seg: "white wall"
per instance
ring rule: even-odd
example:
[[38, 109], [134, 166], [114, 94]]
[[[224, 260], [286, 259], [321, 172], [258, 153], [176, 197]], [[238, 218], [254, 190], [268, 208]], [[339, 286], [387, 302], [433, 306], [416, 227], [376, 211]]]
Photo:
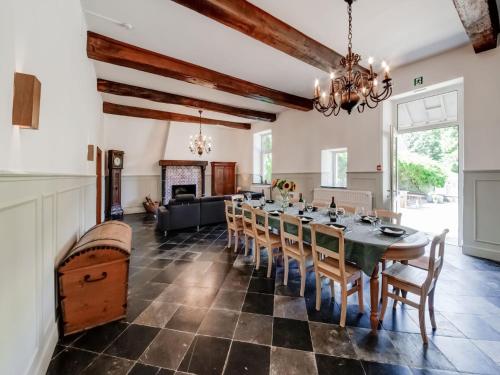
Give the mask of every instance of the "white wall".
[[[122, 185], [122, 204], [126, 213], [143, 212], [142, 202], [148, 193], [155, 200], [160, 200], [161, 191], [160, 186], [160, 176], [161, 170], [157, 162], [162, 159], [185, 160], [200, 160], [198, 156], [193, 155], [188, 149], [189, 137], [199, 132], [199, 125], [187, 123], [170, 122], [111, 115], [104, 115], [105, 148], [125, 151]], [[203, 134], [212, 137], [213, 149], [211, 153], [203, 156], [201, 160], [214, 161], [237, 161], [237, 173], [247, 175], [251, 173], [251, 161], [246, 156], [251, 144], [250, 139], [246, 136], [251, 133], [247, 130], [238, 130], [221, 126], [203, 125], [202, 130]], [[210, 166], [207, 170], [206, 187], [206, 194], [210, 194], [211, 174]]]
[[[57, 339], [54, 292], [54, 267], [58, 260], [84, 231], [95, 223], [95, 162], [86, 161], [87, 145], [102, 143], [101, 100], [96, 91], [96, 78], [92, 63], [86, 56], [86, 28], [79, 0], [49, 0], [45, 1], [27, 0], [7, 0], [2, 2], [0, 17], [0, 189], [0, 307], [0, 374], [41, 374], [45, 372]], [[36, 75], [42, 84], [39, 130], [20, 129], [11, 124], [13, 92], [13, 78], [16, 71]]]

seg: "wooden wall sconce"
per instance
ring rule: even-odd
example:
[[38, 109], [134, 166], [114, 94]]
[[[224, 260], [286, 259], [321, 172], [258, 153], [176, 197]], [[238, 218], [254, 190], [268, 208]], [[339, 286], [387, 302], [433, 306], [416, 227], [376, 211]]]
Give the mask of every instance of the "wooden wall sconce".
[[12, 117], [12, 125], [33, 129], [38, 129], [39, 120], [41, 85], [40, 81], [33, 75], [15, 72], [14, 81], [14, 95]]
[[87, 154], [87, 161], [94, 161], [94, 145], [88, 145]]

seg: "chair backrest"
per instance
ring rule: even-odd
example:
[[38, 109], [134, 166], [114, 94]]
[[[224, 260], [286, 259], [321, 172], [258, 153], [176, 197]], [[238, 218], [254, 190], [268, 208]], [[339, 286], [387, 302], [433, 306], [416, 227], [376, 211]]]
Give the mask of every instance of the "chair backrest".
[[261, 235], [265, 236], [267, 242], [270, 242], [269, 225], [269, 213], [259, 208], [254, 208], [253, 213], [254, 211], [252, 226], [253, 224], [253, 230], [256, 238]]
[[252, 206], [246, 203], [245, 203], [241, 205], [242, 213], [242, 222], [244, 231], [254, 233], [253, 223], [254, 219], [254, 210]]
[[394, 224], [401, 225], [401, 221], [402, 215], [403, 214], [383, 209], [375, 209], [374, 212], [376, 217], [384, 219], [388, 219], [391, 224]]
[[355, 214], [356, 208], [351, 206], [341, 205], [340, 207], [344, 209], [346, 213], [351, 214]]
[[[444, 256], [445, 242], [446, 236], [449, 231], [450, 230], [446, 229], [440, 234], [435, 236], [431, 244], [430, 254], [429, 257], [428, 274], [425, 285], [429, 287], [432, 281], [437, 279], [440, 273], [444, 263]], [[436, 255], [436, 250], [438, 247], [438, 252]]]
[[[300, 252], [301, 256], [305, 256], [304, 252], [303, 237], [303, 230], [302, 223], [298, 217], [285, 214], [280, 215], [280, 232], [283, 252], [287, 250], [287, 248], [292, 248], [291, 241], [296, 242]], [[297, 231], [296, 234], [291, 231], [290, 228], [296, 228]], [[297, 247], [293, 246], [294, 250]]]
[[[311, 223], [311, 236], [313, 259], [316, 272], [318, 272], [318, 268], [328, 269], [331, 272], [335, 274], [346, 282], [345, 263], [344, 236], [344, 232], [340, 229], [317, 223]], [[337, 238], [338, 242], [338, 252], [335, 252], [321, 245], [323, 242], [327, 237], [333, 238]], [[327, 261], [328, 258], [337, 259], [339, 266], [338, 270], [332, 268], [332, 267]], [[318, 241], [321, 236], [323, 241]], [[320, 257], [321, 254], [325, 257]], [[318, 273], [316, 277], [319, 277]]]
[[236, 222], [238, 216], [235, 211], [236, 206], [235, 206], [234, 202], [226, 200], [224, 201], [225, 207], [225, 212], [226, 220], [228, 227], [234, 225]]

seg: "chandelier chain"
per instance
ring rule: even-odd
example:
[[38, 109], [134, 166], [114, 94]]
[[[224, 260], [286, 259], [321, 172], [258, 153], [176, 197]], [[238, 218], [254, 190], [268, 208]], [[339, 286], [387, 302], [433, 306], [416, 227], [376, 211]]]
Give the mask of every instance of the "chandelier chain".
[[349, 53], [352, 49], [352, 5], [349, 1], [348, 6], [348, 23], [349, 21], [348, 38], [348, 45]]

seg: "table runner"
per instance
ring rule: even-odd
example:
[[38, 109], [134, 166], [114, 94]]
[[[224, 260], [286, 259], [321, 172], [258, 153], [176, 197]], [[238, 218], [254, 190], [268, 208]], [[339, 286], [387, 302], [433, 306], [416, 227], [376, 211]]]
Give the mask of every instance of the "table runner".
[[[392, 237], [384, 235], [378, 231], [374, 231], [371, 225], [355, 221], [351, 216], [345, 215], [343, 223], [349, 227], [344, 236], [345, 259], [361, 268], [365, 274], [371, 276], [376, 266], [380, 261], [383, 255], [391, 245], [399, 241], [405, 237]], [[316, 240], [318, 245], [333, 251], [338, 252], [338, 239], [324, 234], [318, 234]], [[326, 211], [310, 212], [305, 212], [304, 215], [313, 218], [314, 223], [328, 224], [330, 221]], [[280, 227], [280, 217], [269, 215], [269, 226], [274, 230], [279, 231]], [[304, 242], [311, 243], [311, 230], [309, 224], [303, 224], [303, 238]], [[265, 211], [282, 210], [277, 204], [266, 204], [264, 208]], [[286, 214], [297, 216], [299, 210], [295, 207], [286, 208]], [[287, 225], [286, 231], [297, 235], [297, 227], [293, 225]], [[402, 226], [396, 226], [406, 230], [407, 234], [405, 236], [411, 235], [417, 232], [416, 230]], [[251, 205], [255, 206], [259, 205], [258, 201], [251, 201]], [[241, 214], [241, 210], [237, 209], [237, 211]]]

